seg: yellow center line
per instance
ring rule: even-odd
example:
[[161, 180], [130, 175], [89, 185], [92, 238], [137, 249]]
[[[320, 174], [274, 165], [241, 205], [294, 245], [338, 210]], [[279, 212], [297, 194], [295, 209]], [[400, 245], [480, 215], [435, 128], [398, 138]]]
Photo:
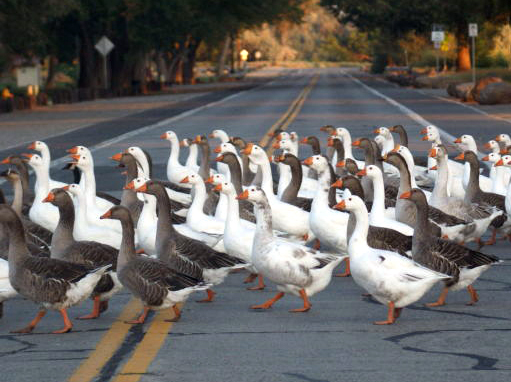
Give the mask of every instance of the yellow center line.
[[123, 322], [132, 319], [141, 311], [142, 306], [139, 300], [131, 299], [128, 303], [107, 332], [103, 336], [97, 345], [96, 348], [78, 368], [68, 380], [68, 382], [88, 382], [94, 379], [115, 352], [121, 345], [132, 326]]

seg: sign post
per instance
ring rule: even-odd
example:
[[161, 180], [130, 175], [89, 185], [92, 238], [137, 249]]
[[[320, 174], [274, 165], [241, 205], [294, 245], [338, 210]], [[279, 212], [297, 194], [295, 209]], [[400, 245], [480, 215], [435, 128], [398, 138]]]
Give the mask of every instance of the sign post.
[[438, 50], [440, 49], [441, 43], [444, 40], [445, 36], [442, 26], [435, 24], [433, 24], [433, 29], [431, 35], [431, 39], [434, 43], [434, 45], [436, 52], [436, 71], [438, 74], [439, 70], [439, 57]]
[[103, 59], [103, 77], [104, 89], [108, 89], [107, 72], [107, 57], [108, 55], [114, 47], [114, 45], [106, 36], [102, 36], [95, 46], [96, 50], [102, 55]]
[[477, 23], [469, 23], [468, 27], [469, 31], [469, 37], [471, 37], [472, 49], [472, 81], [475, 87], [476, 79], [476, 71], [475, 50], [475, 37], [477, 37], [478, 33], [478, 27]]

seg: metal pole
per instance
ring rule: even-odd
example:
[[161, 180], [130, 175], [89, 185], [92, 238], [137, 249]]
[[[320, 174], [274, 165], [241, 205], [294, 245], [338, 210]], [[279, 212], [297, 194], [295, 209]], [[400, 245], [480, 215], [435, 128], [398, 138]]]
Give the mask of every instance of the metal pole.
[[475, 52], [475, 38], [476, 37], [472, 36], [472, 81], [475, 87], [476, 81], [476, 71]]
[[103, 56], [103, 73], [104, 85], [104, 89], [106, 89], [108, 88], [107, 75], [107, 55]]
[[436, 71], [438, 74], [439, 70], [439, 60], [438, 49], [436, 49]]

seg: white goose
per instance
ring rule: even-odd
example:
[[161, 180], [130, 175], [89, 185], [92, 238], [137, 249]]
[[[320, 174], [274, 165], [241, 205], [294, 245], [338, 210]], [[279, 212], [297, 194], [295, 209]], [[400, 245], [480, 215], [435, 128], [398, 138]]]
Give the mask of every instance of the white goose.
[[501, 155], [498, 153], [493, 153], [493, 152], [482, 158], [482, 161], [489, 162], [493, 163], [492, 164], [490, 175], [493, 171], [492, 186], [490, 192], [495, 193], [502, 195], [506, 195], [507, 191], [511, 178], [511, 172], [508, 168], [501, 166], [495, 166], [496, 163], [501, 159]]
[[394, 149], [395, 145], [393, 136], [388, 128], [384, 127], [380, 127], [376, 129], [373, 132], [383, 139], [381, 139], [382, 149], [382, 156]]
[[214, 129], [209, 135], [210, 138], [214, 138], [219, 139], [221, 143], [225, 143], [229, 141], [230, 140], [229, 136], [224, 130], [220, 129]]
[[388, 313], [387, 320], [374, 322], [374, 324], [381, 325], [393, 324], [400, 314], [402, 308], [419, 300], [436, 282], [450, 278], [450, 277], [422, 266], [410, 259], [395, 252], [371, 248], [367, 243], [367, 238], [369, 226], [368, 215], [365, 204], [358, 196], [349, 196], [334, 207], [338, 209], [350, 211], [356, 217], [356, 227], [349, 241], [348, 248], [351, 266], [351, 273], [355, 282], [369, 293], [379, 302], [388, 306]]
[[495, 140], [500, 144], [503, 146], [500, 148], [504, 149], [511, 145], [511, 139], [510, 135], [506, 134], [500, 134], [496, 136]]
[[7, 260], [0, 258], [0, 319], [3, 315], [3, 302], [14, 297], [18, 294], [11, 284], [9, 278], [9, 265]]
[[[410, 151], [406, 146], [404, 146], [397, 144], [392, 151], [392, 152], [398, 152], [405, 160], [410, 174], [414, 174], [415, 168], [414, 160], [413, 156]], [[415, 176], [411, 176], [411, 187], [414, 188], [418, 188], [416, 181]], [[431, 195], [431, 192], [422, 190], [423, 191], [428, 199]]]
[[[455, 139], [454, 143], [458, 144], [458, 146], [461, 150], [463, 152], [467, 150], [473, 151], [477, 155], [479, 154], [478, 150], [477, 145], [472, 135], [465, 134]], [[486, 176], [480, 175], [479, 179], [480, 187], [484, 192], [490, 192], [492, 188], [492, 180]], [[463, 182], [463, 186], [465, 190], [469, 182], [470, 174], [470, 166], [468, 162], [464, 163]]]
[[[349, 158], [356, 161], [358, 168], [363, 168], [365, 164], [361, 161], [355, 159], [352, 152], [352, 138], [350, 132], [345, 127], [339, 127], [334, 130], [333, 136], [338, 137], [342, 141], [344, 149], [345, 155], [345, 159]], [[336, 151], [332, 159], [332, 163], [338, 163]]]
[[277, 284], [277, 288], [280, 292], [275, 297], [260, 305], [251, 306], [252, 309], [268, 309], [287, 292], [301, 297], [304, 303], [303, 308], [291, 310], [291, 312], [305, 312], [312, 308], [308, 298], [327, 287], [331, 279], [333, 269], [347, 256], [341, 257], [319, 253], [305, 246], [274, 239], [272, 229], [272, 213], [269, 201], [262, 189], [254, 187], [248, 187], [237, 199], [247, 199], [255, 204], [257, 226], [253, 241], [252, 263], [264, 276]]
[[[179, 151], [180, 147], [178, 138], [175, 132], [171, 131], [167, 131], [160, 136], [161, 139], [168, 140], [170, 143], [170, 155], [167, 164], [167, 176], [169, 181], [175, 184], [179, 184], [182, 179], [188, 175], [189, 171], [187, 167], [180, 164], [178, 160], [179, 158]], [[191, 185], [183, 184], [182, 186], [191, 188]]]
[[180, 143], [180, 147], [188, 147], [189, 149], [189, 153], [185, 163], [185, 167], [186, 167], [191, 171], [199, 173], [198, 172], [200, 167], [198, 164], [198, 149], [197, 144], [196, 144], [190, 139], [188, 138], [184, 138]]
[[33, 203], [29, 211], [29, 218], [34, 222], [53, 232], [55, 231], [59, 218], [58, 208], [48, 203], [44, 203], [42, 202], [46, 197], [50, 190], [49, 179], [49, 174], [47, 166], [45, 166], [41, 157], [36, 154], [23, 154], [28, 160], [27, 162], [34, 171], [36, 176], [35, 190], [35, 195]]
[[[228, 142], [224, 142], [219, 145], [215, 147], [214, 151], [217, 155], [217, 157], [227, 152], [231, 153], [235, 155], [240, 165], [240, 168], [243, 168], [242, 161], [237, 152], [236, 148], [232, 143]], [[226, 164], [221, 162], [217, 162], [217, 168], [218, 172], [224, 175], [227, 181], [230, 181], [230, 175], [229, 166]]]
[[[66, 185], [66, 183], [61, 182], [51, 179], [49, 171], [50, 170], [51, 156], [49, 148], [45, 142], [41, 141], [33, 141], [27, 148], [31, 150], [35, 150], [39, 152], [42, 159], [42, 163], [44, 167], [48, 173], [49, 189], [57, 188], [62, 187]], [[37, 185], [37, 178], [36, 183]]]
[[273, 194], [273, 183], [270, 164], [269, 160], [264, 150], [260, 147], [249, 142], [243, 152], [244, 154], [248, 155], [251, 162], [259, 166], [262, 174], [262, 183], [261, 188], [263, 189], [270, 204], [273, 217], [273, 227], [277, 230], [286, 232], [296, 237], [302, 238], [306, 240], [312, 240], [314, 235], [309, 226], [309, 213], [293, 205], [282, 202]]

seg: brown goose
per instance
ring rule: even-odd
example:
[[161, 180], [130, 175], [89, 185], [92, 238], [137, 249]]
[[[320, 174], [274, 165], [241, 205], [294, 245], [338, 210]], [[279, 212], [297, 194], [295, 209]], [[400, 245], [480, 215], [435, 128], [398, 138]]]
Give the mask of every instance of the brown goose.
[[312, 151], [313, 155], [321, 155], [321, 149], [320, 145], [319, 140], [316, 136], [307, 136], [309, 137], [305, 137], [299, 142], [302, 144], [307, 144], [311, 146]]
[[47, 309], [59, 310], [63, 318], [65, 325], [63, 329], [52, 332], [55, 333], [66, 333], [72, 329], [72, 324], [68, 317], [66, 309], [81, 302], [89, 296], [102, 276], [111, 265], [95, 268], [56, 259], [31, 256], [28, 250], [21, 221], [17, 215], [9, 206], [0, 205], [0, 221], [7, 226], [9, 237], [9, 280], [14, 289], [24, 297], [42, 305], [42, 309], [38, 313], [35, 319], [25, 328], [13, 332], [16, 333], [30, 333], [46, 313]]
[[[49, 248], [52, 237], [52, 233], [48, 230], [38, 224], [33, 222], [24, 215], [22, 213], [23, 204], [22, 203], [25, 191], [23, 188], [20, 175], [14, 170], [9, 169], [0, 173], [0, 177], [6, 178], [12, 186], [14, 190], [14, 196], [12, 204], [13, 209], [21, 220], [24, 227], [28, 245], [31, 254], [39, 256], [42, 255], [48, 257], [50, 252]], [[7, 257], [6, 252], [5, 254], [5, 260]]]
[[134, 236], [134, 225], [128, 210], [122, 206], [115, 206], [102, 215], [101, 219], [115, 219], [121, 222], [123, 236], [118, 258], [116, 271], [121, 282], [133, 295], [141, 300], [144, 305], [144, 309], [138, 319], [126, 322], [132, 324], [143, 324], [145, 320], [149, 310], [160, 310], [172, 307], [175, 315], [170, 321], [177, 321], [181, 315], [180, 311], [176, 304], [185, 301], [192, 292], [209, 288], [202, 279], [178, 272], [165, 262], [144, 256], [138, 256], [135, 251]]
[[499, 262], [498, 257], [481, 253], [462, 246], [451, 241], [438, 238], [431, 235], [428, 220], [428, 204], [425, 196], [422, 190], [414, 189], [409, 192], [404, 193], [399, 197], [402, 199], [408, 199], [416, 205], [417, 213], [417, 220], [412, 243], [412, 259], [417, 262], [433, 270], [452, 276], [452, 279], [445, 281], [445, 286], [438, 300], [434, 303], [428, 304], [428, 306], [440, 306], [445, 304], [445, 300], [449, 290], [459, 290], [466, 287], [471, 297], [471, 301], [467, 305], [474, 305], [478, 300], [478, 296], [476, 291], [472, 285], [479, 276], [493, 264]]
[[346, 158], [343, 160], [339, 161], [336, 165], [336, 167], [340, 168], [344, 168], [347, 173], [353, 175], [355, 175], [360, 171], [356, 162], [356, 161], [350, 158]]
[[287, 153], [274, 158], [275, 162], [279, 163], [283, 163], [290, 166], [291, 172], [291, 181], [282, 194], [280, 200], [284, 202], [292, 204], [306, 211], [310, 212], [311, 208], [312, 200], [308, 198], [298, 197], [298, 192], [301, 186], [303, 173], [301, 164], [297, 157], [290, 153]]
[[240, 150], [242, 161], [242, 171], [243, 177], [242, 182], [243, 186], [249, 186], [253, 182], [257, 172], [252, 171], [248, 155], [244, 154], [242, 150], [244, 150], [247, 144], [243, 138], [239, 137], [233, 137], [231, 140], [234, 145]]
[[[201, 155], [199, 174], [203, 179], [208, 179], [211, 174], [210, 159], [210, 147], [207, 139], [205, 136], [197, 135], [194, 141], [195, 145], [196, 143], [200, 149]], [[207, 198], [203, 208], [205, 214], [210, 215], [214, 215], [219, 199], [219, 195], [212, 191], [212, 187], [211, 183], [206, 185], [207, 194]]]
[[[336, 137], [332, 136], [328, 138], [327, 147], [327, 157], [331, 163], [334, 151], [337, 155], [337, 161], [340, 162], [345, 159], [345, 154], [344, 147], [341, 140]], [[336, 175], [343, 176], [347, 174], [347, 170], [343, 167], [337, 167], [336, 165], [335, 170]], [[332, 155], [328, 157], [328, 153], [333, 147]]]
[[16, 155], [11, 155], [0, 162], [2, 164], [11, 164], [15, 165], [20, 177], [20, 180], [22, 184], [22, 189], [25, 191], [23, 195], [23, 214], [27, 215], [30, 208], [33, 202], [35, 195], [29, 184], [29, 171], [28, 166], [24, 159], [20, 156]]
[[[409, 146], [408, 142], [408, 135], [406, 130], [403, 126], [398, 124], [390, 127], [387, 129], [391, 132], [396, 133], [399, 135], [400, 139], [400, 145], [407, 147]], [[426, 157], [419, 157], [413, 156], [415, 165], [420, 166], [426, 167], [428, 166]]]
[[473, 151], [468, 150], [456, 157], [457, 160], [463, 160], [469, 163], [470, 167], [470, 175], [464, 198], [465, 203], [475, 203], [484, 207], [493, 208], [504, 213], [494, 219], [490, 224], [493, 229], [492, 235], [489, 241], [483, 244], [490, 245], [495, 244], [497, 231], [503, 231], [507, 237], [507, 235], [511, 229], [511, 220], [506, 213], [505, 202], [505, 196], [498, 194], [482, 191], [479, 184], [479, 161], [476, 155]]
[[[223, 253], [214, 250], [201, 242], [182, 235], [175, 230], [170, 219], [170, 206], [167, 194], [162, 186], [152, 181], [147, 181], [135, 191], [142, 192], [156, 196], [158, 208], [160, 212], [157, 224], [156, 243], [156, 251], [160, 259], [165, 262], [172, 264], [170, 257], [171, 253], [176, 252], [179, 256], [188, 260], [190, 266], [197, 266], [202, 269], [206, 281], [214, 285], [222, 282], [231, 270], [246, 267], [240, 260]], [[208, 289], [208, 298], [201, 302], [209, 302], [213, 301], [215, 293], [212, 289]], [[135, 188], [134, 182], [131, 182], [127, 187]], [[185, 269], [179, 268], [179, 272], [185, 272]]]
[[[115, 270], [117, 260], [118, 250], [108, 245], [92, 241], [75, 241], [73, 237], [73, 230], [75, 218], [75, 214], [73, 202], [69, 195], [65, 190], [56, 188], [52, 190], [43, 201], [51, 203], [59, 209], [59, 221], [51, 241], [51, 257], [96, 268], [111, 264]], [[78, 319], [93, 319], [99, 317], [100, 313], [108, 309], [108, 302], [112, 295], [119, 291], [122, 287], [114, 270], [104, 274], [92, 292], [91, 297], [94, 302], [93, 310], [91, 314], [83, 316]]]

